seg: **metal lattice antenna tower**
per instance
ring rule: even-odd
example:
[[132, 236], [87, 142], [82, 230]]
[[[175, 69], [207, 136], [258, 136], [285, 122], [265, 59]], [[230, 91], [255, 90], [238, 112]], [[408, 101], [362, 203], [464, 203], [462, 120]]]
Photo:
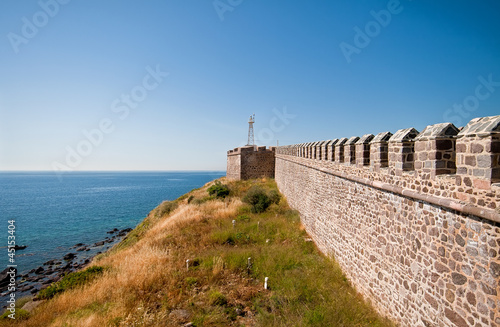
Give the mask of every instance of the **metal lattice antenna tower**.
[[254, 138], [254, 132], [253, 125], [255, 121], [255, 114], [251, 115], [248, 122], [249, 123], [248, 140], [247, 146], [253, 146], [255, 145]]

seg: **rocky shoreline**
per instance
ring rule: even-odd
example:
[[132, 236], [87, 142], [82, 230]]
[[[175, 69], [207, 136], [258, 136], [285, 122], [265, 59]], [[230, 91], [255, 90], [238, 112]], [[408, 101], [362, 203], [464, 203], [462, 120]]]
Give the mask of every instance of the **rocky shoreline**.
[[[126, 237], [133, 228], [128, 228], [120, 230], [116, 228], [107, 232], [108, 236], [103, 240], [90, 245], [78, 243], [71, 247], [69, 252], [61, 258], [50, 260], [24, 274], [18, 275], [16, 270], [16, 298], [31, 295], [35, 295], [42, 289], [59, 280], [69, 273], [82, 269], [90, 263], [95, 255], [101, 254]], [[0, 273], [0, 297], [4, 297], [9, 295], [8, 287], [10, 276], [8, 273], [9, 267]], [[91, 256], [87, 253], [92, 250], [99, 250]]]

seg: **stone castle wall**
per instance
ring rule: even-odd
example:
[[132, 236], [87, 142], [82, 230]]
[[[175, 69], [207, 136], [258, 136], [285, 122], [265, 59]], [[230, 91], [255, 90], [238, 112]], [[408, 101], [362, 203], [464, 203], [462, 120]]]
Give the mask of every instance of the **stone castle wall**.
[[500, 326], [500, 184], [500, 148], [500, 116], [474, 119], [462, 130], [448, 123], [429, 126], [420, 133], [412, 128], [372, 135], [276, 147], [275, 180], [291, 206], [300, 212], [303, 224], [323, 252], [334, 256], [356, 288], [377, 307], [380, 312], [405, 326]]
[[226, 175], [228, 179], [238, 180], [265, 177], [269, 177], [273, 178], [275, 174], [275, 148], [271, 147], [267, 150], [265, 146], [244, 146], [246, 147], [241, 147], [228, 151], [227, 156], [227, 170]]

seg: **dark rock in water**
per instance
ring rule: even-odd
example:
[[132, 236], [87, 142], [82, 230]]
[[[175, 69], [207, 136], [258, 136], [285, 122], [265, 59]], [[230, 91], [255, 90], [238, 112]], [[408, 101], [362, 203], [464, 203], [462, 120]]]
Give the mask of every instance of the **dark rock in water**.
[[98, 242], [97, 242], [93, 245], [96, 246], [100, 246], [104, 245], [104, 241], [100, 241]]
[[108, 234], [112, 234], [118, 231], [118, 230], [119, 229], [115, 228], [112, 230], [107, 232]]
[[[14, 276], [18, 273], [17, 272], [16, 268], [7, 268], [0, 272], [0, 290], [4, 288], [5, 287], [7, 287], [10, 281], [11, 275], [15, 275]], [[9, 272], [13, 272], [11, 271], [15, 272], [9, 274]]]
[[113, 241], [113, 239], [110, 239], [106, 240], [106, 243], [112, 243]]
[[28, 285], [24, 286], [18, 289], [19, 292], [26, 292], [32, 289], [33, 287], [33, 285]]
[[15, 245], [14, 248], [16, 250], [23, 250], [28, 247], [27, 246], [27, 245]]
[[85, 245], [82, 243], [78, 243], [74, 245], [73, 248], [76, 248]]
[[90, 251], [90, 249], [88, 248], [86, 248], [85, 251]]
[[71, 260], [77, 256], [73, 253], [69, 253], [67, 254], [62, 258], [67, 261]]
[[86, 247], [84, 246], [77, 248], [76, 251], [85, 251], [86, 249]]
[[35, 271], [34, 273], [36, 274], [40, 274], [44, 272], [44, 268], [42, 267], [38, 267]]
[[117, 236], [124, 236], [131, 231], [132, 231], [132, 228], [128, 228], [121, 230], [118, 234]]

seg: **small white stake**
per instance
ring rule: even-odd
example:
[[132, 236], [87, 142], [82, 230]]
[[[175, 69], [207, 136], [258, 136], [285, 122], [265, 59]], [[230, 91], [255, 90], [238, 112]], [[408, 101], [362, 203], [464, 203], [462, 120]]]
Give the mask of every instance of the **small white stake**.
[[258, 231], [260, 227], [260, 220], [258, 223]]
[[264, 289], [268, 289], [267, 282], [268, 284], [268, 277], [265, 277]]
[[189, 269], [189, 264], [190, 260], [188, 258], [186, 261], [186, 267], [188, 271]]
[[234, 220], [232, 220], [233, 227], [235, 227], [235, 225], [236, 221]]

